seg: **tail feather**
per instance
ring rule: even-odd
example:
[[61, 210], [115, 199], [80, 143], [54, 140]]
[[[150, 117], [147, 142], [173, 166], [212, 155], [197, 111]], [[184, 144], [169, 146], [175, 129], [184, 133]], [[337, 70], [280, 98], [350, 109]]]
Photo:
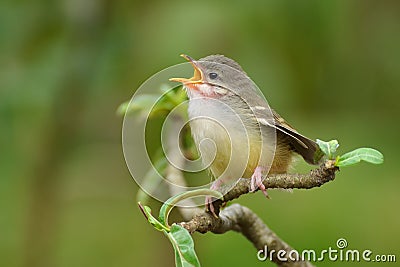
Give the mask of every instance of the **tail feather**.
[[285, 134], [288, 140], [294, 151], [302, 156], [307, 163], [312, 164], [319, 164], [323, 154], [316, 142], [304, 136], [293, 130], [288, 128], [281, 125], [276, 125], [276, 129]]

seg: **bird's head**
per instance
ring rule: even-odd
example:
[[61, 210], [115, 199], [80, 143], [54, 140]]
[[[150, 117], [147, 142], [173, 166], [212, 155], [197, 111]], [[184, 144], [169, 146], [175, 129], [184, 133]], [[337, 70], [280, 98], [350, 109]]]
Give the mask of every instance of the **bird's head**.
[[205, 97], [219, 98], [230, 94], [235, 95], [241, 95], [240, 91], [253, 86], [253, 83], [240, 66], [240, 65], [233, 60], [222, 55], [211, 55], [198, 60], [195, 60], [190, 56], [182, 54], [181, 56], [190, 62], [194, 69], [194, 74], [192, 78], [171, 78], [170, 81], [181, 82], [187, 90], [189, 98], [200, 96]]

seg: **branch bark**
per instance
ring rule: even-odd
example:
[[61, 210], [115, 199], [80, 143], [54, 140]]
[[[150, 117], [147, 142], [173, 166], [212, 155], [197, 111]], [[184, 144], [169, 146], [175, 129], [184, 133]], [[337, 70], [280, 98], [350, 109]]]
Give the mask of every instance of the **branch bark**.
[[[281, 174], [271, 174], [266, 177], [263, 182], [264, 186], [268, 189], [276, 188], [287, 189], [310, 189], [315, 187], [319, 187], [328, 182], [334, 180], [336, 171], [340, 170], [335, 165], [335, 160], [327, 160], [319, 166], [319, 168], [312, 170], [307, 174], [287, 174], [289, 173]], [[216, 214], [218, 214], [221, 207], [226, 203], [241, 196], [250, 192], [250, 179], [241, 178], [231, 190], [225, 194], [223, 200], [217, 200], [213, 202]]]

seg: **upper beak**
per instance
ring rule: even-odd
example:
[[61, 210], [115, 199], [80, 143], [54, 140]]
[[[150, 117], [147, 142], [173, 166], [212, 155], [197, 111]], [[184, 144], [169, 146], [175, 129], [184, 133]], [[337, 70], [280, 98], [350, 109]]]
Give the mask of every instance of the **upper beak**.
[[172, 81], [179, 82], [186, 84], [202, 83], [203, 81], [203, 74], [197, 63], [194, 59], [187, 55], [183, 54], [179, 55], [184, 58], [188, 61], [190, 62], [194, 69], [194, 73], [193, 77], [189, 79], [187, 78], [171, 78], [168, 80]]

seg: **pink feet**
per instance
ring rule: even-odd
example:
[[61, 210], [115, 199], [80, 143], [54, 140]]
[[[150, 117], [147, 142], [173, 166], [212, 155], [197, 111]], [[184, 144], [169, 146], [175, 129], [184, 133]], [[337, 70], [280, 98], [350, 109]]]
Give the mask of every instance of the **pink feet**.
[[[253, 175], [251, 176], [250, 187], [250, 191], [253, 192], [259, 189], [262, 191], [265, 196], [265, 197], [269, 198], [269, 196], [266, 188], [262, 182], [263, 182], [263, 175], [262, 173], [264, 169], [260, 166], [258, 166], [254, 171]], [[215, 198], [214, 198], [210, 196], [206, 196], [205, 199], [205, 205], [207, 210], [212, 213], [212, 215], [218, 218], [217, 214], [215, 213], [215, 209], [213, 205]], [[210, 188], [211, 190], [215, 190], [218, 191], [223, 183], [220, 179], [216, 179], [212, 184]]]
[[[206, 196], [205, 201], [205, 203], [206, 209], [212, 213], [214, 217], [218, 218], [217, 214], [215, 213], [215, 209], [212, 203], [216, 199], [210, 196]], [[216, 190], [217, 192], [222, 183], [218, 178], [217, 180], [213, 182], [210, 188], [212, 190]]]
[[265, 187], [263, 183], [263, 173], [262, 175], [263, 168], [259, 166], [254, 170], [253, 176], [252, 174], [251, 178], [250, 187], [251, 192], [253, 192], [257, 190], [258, 187], [268, 199], [269, 197], [269, 196]]

